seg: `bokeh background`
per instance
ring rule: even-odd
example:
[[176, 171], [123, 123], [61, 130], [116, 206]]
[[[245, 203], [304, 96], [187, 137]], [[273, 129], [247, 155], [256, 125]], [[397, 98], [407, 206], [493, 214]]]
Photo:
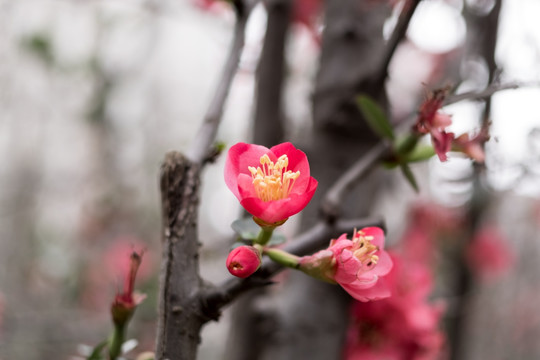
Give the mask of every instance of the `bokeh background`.
[[[161, 216], [158, 177], [160, 163], [167, 151], [187, 149], [202, 119], [224, 63], [234, 24], [234, 15], [228, 3], [181, 0], [16, 0], [0, 0], [0, 261], [0, 360], [69, 359], [78, 354], [82, 344], [94, 345], [108, 336], [111, 327], [108, 307], [121, 284], [128, 254], [132, 248], [147, 248], [136, 287], [149, 296], [138, 309], [130, 329], [130, 338], [137, 338], [139, 350], [153, 350], [155, 330], [157, 281], [159, 265]], [[535, 300], [540, 292], [540, 234], [540, 109], [537, 104], [540, 98], [540, 0], [507, 0], [503, 2], [496, 55], [501, 82], [521, 82], [523, 89], [503, 91], [493, 96], [491, 139], [487, 145], [487, 166], [480, 180], [491, 196], [482, 220], [500, 235], [499, 251], [504, 259], [496, 275], [475, 284], [467, 309], [467, 359], [535, 359], [540, 357], [540, 321]], [[495, 1], [426, 0], [421, 3], [391, 65], [388, 89], [393, 119], [403, 119], [414, 113], [428, 83], [451, 83], [451, 74], [458, 73], [467, 80], [459, 84], [458, 92], [483, 89], [488, 83], [487, 65], [475, 57], [463, 59], [467, 33], [462, 12], [465, 5], [477, 12], [489, 11]], [[388, 182], [373, 211], [386, 217], [390, 242], [398, 244], [420, 206], [433, 206], [462, 214], [473, 193], [471, 161], [453, 155], [446, 164], [434, 159], [414, 167], [421, 183], [421, 193], [416, 195], [397, 172], [388, 171]], [[287, 120], [286, 137], [295, 142], [311, 128], [311, 98], [320, 50], [321, 15], [317, 13], [312, 23], [294, 22], [287, 42], [284, 110]], [[201, 206], [202, 276], [216, 283], [229, 277], [223, 263], [233, 236], [229, 224], [242, 213], [223, 181], [223, 158], [205, 170]], [[255, 73], [265, 30], [266, 13], [260, 4], [251, 16], [246, 35], [246, 45], [217, 138], [229, 145], [250, 139]], [[226, 346], [230, 314], [225, 311], [222, 321], [205, 326], [199, 358], [220, 359]], [[463, 102], [444, 108], [454, 119], [452, 130], [459, 134], [477, 125], [482, 106], [474, 102]], [[450, 315], [455, 300], [444, 277], [433, 297], [445, 301]], [[385, 33], [390, 34], [399, 6], [388, 19]], [[292, 218], [284, 231], [291, 237], [297, 226]]]

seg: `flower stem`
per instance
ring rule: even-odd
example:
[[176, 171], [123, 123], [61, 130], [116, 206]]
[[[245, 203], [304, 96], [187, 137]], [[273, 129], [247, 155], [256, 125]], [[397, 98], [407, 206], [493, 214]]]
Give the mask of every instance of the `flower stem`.
[[261, 227], [261, 229], [256, 239], [254, 240], [255, 244], [259, 244], [263, 246], [266, 245], [271, 238], [274, 230], [274, 228], [265, 227]]
[[284, 266], [295, 269], [298, 269], [300, 265], [299, 263], [300, 257], [289, 253], [280, 249], [272, 248], [264, 248], [264, 254], [268, 255], [272, 260]]
[[110, 360], [116, 360], [121, 354], [121, 349], [124, 342], [125, 334], [125, 324], [114, 324], [114, 331], [110, 339], [109, 346], [109, 356]]

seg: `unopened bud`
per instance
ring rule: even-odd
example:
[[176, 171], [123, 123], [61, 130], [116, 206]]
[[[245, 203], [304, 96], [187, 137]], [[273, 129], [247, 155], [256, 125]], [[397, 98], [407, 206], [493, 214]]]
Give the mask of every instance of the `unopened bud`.
[[238, 277], [242, 278], [246, 278], [253, 274], [256, 270], [257, 271], [261, 264], [261, 254], [259, 250], [252, 246], [245, 245], [237, 247], [230, 252], [227, 258], [226, 263], [228, 269], [231, 274]]

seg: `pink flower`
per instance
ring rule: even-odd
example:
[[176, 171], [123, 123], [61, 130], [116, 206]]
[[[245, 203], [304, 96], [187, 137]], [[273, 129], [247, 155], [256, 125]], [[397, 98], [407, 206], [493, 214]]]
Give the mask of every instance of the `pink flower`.
[[466, 255], [469, 265], [475, 274], [482, 279], [487, 280], [503, 273], [511, 267], [514, 261], [515, 256], [507, 244], [505, 239], [499, 229], [494, 226], [490, 226], [481, 229], [476, 233], [471, 243], [467, 248]]
[[126, 276], [124, 284], [124, 288], [122, 292], [117, 293], [111, 307], [111, 311], [114, 324], [121, 325], [127, 323], [133, 314], [136, 307], [147, 297], [144, 294], [134, 293], [134, 285], [138, 269], [142, 261], [143, 252], [139, 253], [133, 251], [130, 257], [130, 268]]
[[384, 250], [384, 234], [381, 228], [369, 227], [356, 232], [351, 240], [347, 239], [346, 234], [341, 235], [338, 239], [332, 240], [329, 247], [311, 256], [300, 258], [300, 270], [312, 275], [331, 282], [336, 282], [354, 298], [360, 301], [367, 301], [381, 299], [390, 296], [390, 291], [383, 277], [388, 274], [392, 267], [392, 261], [389, 256]]
[[428, 268], [420, 264], [404, 262], [401, 258], [391, 254], [394, 266], [386, 279], [388, 284], [392, 291], [392, 296], [379, 301], [366, 303], [355, 302], [351, 308], [352, 321], [349, 327], [344, 352], [344, 359], [349, 360], [381, 359], [396, 360], [416, 360], [439, 359], [444, 342], [444, 335], [439, 329], [439, 323], [442, 313], [441, 305], [427, 303], [427, 297], [432, 289], [432, 279]]
[[417, 122], [414, 129], [421, 134], [430, 134], [434, 149], [441, 161], [446, 161], [447, 157], [446, 153], [451, 150], [451, 146], [454, 138], [454, 133], [448, 133], [444, 130], [452, 123], [451, 117], [448, 115], [440, 112], [447, 90], [445, 89], [434, 91], [422, 105], [421, 105]]
[[282, 143], [269, 149], [263, 146], [243, 143], [238, 143], [229, 149], [225, 167], [225, 181], [228, 187], [238, 199], [243, 207], [257, 219], [261, 220], [266, 225], [277, 225], [276, 223], [284, 222], [291, 216], [301, 211], [310, 201], [317, 187], [317, 181], [310, 174], [310, 170], [306, 155], [301, 151], [297, 149], [290, 143]]
[[485, 159], [485, 154], [483, 144], [490, 139], [486, 129], [482, 129], [479, 133], [473, 136], [469, 136], [469, 134], [463, 134], [456, 138], [453, 142], [452, 146], [455, 150], [460, 151], [467, 155], [472, 159], [478, 162], [483, 163]]
[[228, 256], [226, 261], [226, 265], [230, 273], [235, 276], [242, 278], [246, 278], [253, 274], [256, 270], [257, 271], [261, 264], [261, 253], [255, 247], [246, 245], [237, 247], [230, 252]]

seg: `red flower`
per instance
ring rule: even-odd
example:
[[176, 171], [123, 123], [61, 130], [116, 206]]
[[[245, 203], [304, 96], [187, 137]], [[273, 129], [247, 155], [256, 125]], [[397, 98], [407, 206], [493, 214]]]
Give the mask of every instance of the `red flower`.
[[451, 150], [452, 141], [454, 138], [454, 133], [448, 133], [444, 130], [452, 123], [451, 117], [448, 115], [440, 112], [447, 90], [445, 89], [434, 91], [422, 105], [421, 105], [415, 129], [419, 134], [430, 134], [434, 149], [441, 161], [446, 161], [447, 157], [446, 153]]
[[367, 301], [385, 298], [390, 296], [390, 290], [386, 284], [383, 277], [388, 274], [392, 267], [392, 261], [389, 256], [384, 250], [384, 234], [381, 228], [369, 227], [356, 232], [351, 240], [347, 239], [346, 234], [341, 235], [338, 239], [332, 240], [328, 249], [320, 251], [312, 256], [303, 257], [300, 261], [300, 269], [313, 276], [332, 282], [336, 282], [346, 290], [351, 296], [360, 301]]
[[287, 220], [291, 216], [301, 211], [310, 201], [317, 187], [317, 181], [310, 174], [310, 170], [306, 155], [301, 151], [297, 149], [290, 143], [282, 143], [269, 149], [263, 146], [243, 143], [238, 143], [229, 149], [225, 167], [225, 181], [228, 187], [238, 199], [243, 207], [256, 218], [260, 219], [265, 224], [270, 225]]
[[227, 258], [226, 263], [228, 269], [231, 274], [238, 277], [242, 278], [246, 278], [253, 274], [260, 267], [261, 263], [261, 253], [255, 247], [246, 245], [237, 247], [230, 252]]

